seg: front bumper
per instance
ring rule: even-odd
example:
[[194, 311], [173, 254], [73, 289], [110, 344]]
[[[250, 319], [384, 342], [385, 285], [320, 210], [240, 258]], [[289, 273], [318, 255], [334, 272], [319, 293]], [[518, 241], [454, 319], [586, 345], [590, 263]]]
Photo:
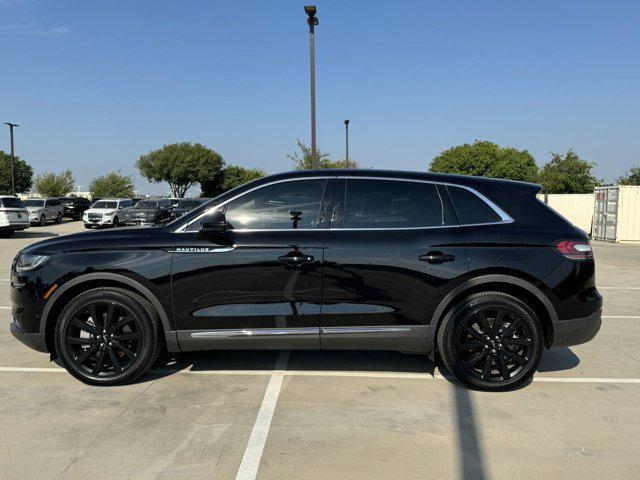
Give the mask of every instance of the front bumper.
[[601, 318], [602, 314], [602, 310], [600, 309], [588, 316], [581, 318], [566, 320], [559, 320], [554, 326], [554, 333], [552, 347], [565, 347], [585, 343], [593, 339], [600, 329], [602, 321]]
[[12, 335], [21, 342], [31, 348], [40, 352], [49, 353], [46, 345], [44, 333], [28, 333], [23, 331], [19, 326], [14, 323], [10, 323], [10, 328]]

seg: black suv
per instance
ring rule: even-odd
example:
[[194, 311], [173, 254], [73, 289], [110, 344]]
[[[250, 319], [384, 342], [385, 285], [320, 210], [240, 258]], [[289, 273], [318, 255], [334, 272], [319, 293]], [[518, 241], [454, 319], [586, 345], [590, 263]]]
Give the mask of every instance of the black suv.
[[163, 198], [150, 198], [140, 200], [132, 207], [129, 210], [126, 215], [126, 225], [151, 225], [165, 223], [169, 221], [174, 207], [171, 199]]
[[91, 203], [88, 199], [81, 197], [61, 197], [60, 200], [64, 208], [63, 212], [63, 216], [72, 218], [74, 220], [80, 220], [86, 210], [90, 208]]
[[131, 382], [150, 368], [164, 346], [171, 352], [219, 349], [378, 349], [439, 355], [445, 367], [468, 386], [491, 390], [510, 389], [528, 380], [535, 372], [544, 348], [580, 344], [593, 338], [600, 328], [602, 299], [595, 286], [594, 262], [588, 236], [536, 199], [539, 185], [474, 177], [390, 171], [330, 170], [286, 173], [262, 178], [227, 192], [169, 224], [155, 227], [73, 234], [33, 244], [16, 255], [11, 271], [12, 333], [30, 347], [58, 356], [70, 373], [88, 384], [111, 385]]

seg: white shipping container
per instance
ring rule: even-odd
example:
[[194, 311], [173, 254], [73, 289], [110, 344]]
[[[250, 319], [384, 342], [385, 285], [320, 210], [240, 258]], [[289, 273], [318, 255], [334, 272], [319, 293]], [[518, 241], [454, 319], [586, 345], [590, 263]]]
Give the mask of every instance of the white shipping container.
[[614, 242], [640, 242], [640, 186], [615, 186], [611, 187], [596, 187], [595, 194], [593, 225], [593, 239]]

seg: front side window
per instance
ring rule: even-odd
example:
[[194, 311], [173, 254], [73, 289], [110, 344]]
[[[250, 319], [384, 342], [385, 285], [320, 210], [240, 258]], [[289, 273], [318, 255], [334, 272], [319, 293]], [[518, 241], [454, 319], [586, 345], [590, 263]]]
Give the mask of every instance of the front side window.
[[326, 183], [326, 179], [311, 179], [305, 180], [288, 181], [269, 185], [250, 192], [226, 204], [225, 214], [229, 229], [267, 229], [271, 230], [294, 229], [315, 229], [321, 220], [320, 216], [321, 204]]
[[475, 224], [482, 224], [499, 222], [503, 220], [501, 216], [483, 200], [474, 193], [464, 188], [452, 186], [447, 186], [448, 190], [457, 212], [460, 219], [460, 223], [464, 225]]
[[443, 204], [436, 186], [430, 183], [405, 181], [365, 179], [348, 179], [347, 184], [343, 228], [413, 228], [442, 226], [450, 223], [443, 212]]

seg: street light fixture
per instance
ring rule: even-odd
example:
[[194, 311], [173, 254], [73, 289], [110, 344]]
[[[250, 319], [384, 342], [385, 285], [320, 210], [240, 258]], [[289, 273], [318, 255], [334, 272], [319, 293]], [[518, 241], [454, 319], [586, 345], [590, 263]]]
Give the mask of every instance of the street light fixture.
[[318, 23], [318, 18], [315, 16], [317, 11], [316, 6], [304, 6], [305, 12], [308, 16], [307, 22], [310, 30], [310, 77], [311, 99], [311, 132], [312, 168], [316, 168], [317, 164], [316, 124], [315, 101], [315, 58], [314, 35], [314, 28]]
[[345, 141], [346, 153], [345, 158], [346, 162], [346, 166], [348, 169], [350, 165], [349, 162], [349, 132], [348, 128], [350, 120], [345, 118], [344, 122], [345, 128]]
[[9, 126], [10, 132], [10, 137], [11, 159], [11, 179], [12, 195], [15, 196], [15, 165], [14, 142], [14, 137], [13, 133], [14, 127], [18, 127], [20, 125], [8, 122], [4, 123]]

